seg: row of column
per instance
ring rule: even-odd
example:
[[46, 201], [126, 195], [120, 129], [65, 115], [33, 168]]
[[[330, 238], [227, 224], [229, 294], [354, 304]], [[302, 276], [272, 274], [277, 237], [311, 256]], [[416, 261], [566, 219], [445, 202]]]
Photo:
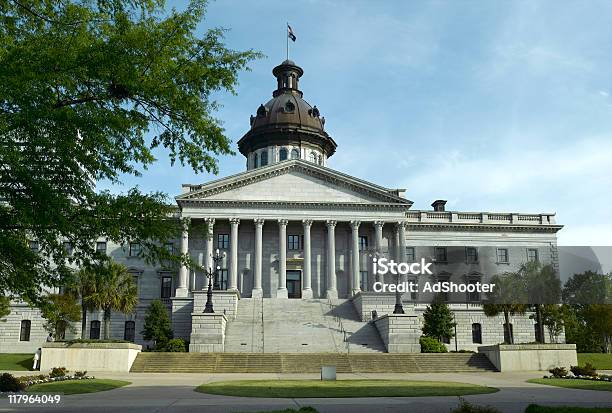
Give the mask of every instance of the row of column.
[[[337, 289], [335, 239], [336, 220], [327, 220], [327, 287], [326, 296], [330, 298], [338, 298]], [[258, 218], [253, 220], [255, 225], [255, 248], [254, 276], [252, 297], [258, 298], [263, 296], [262, 281], [263, 227], [265, 220]], [[311, 228], [313, 220], [302, 220], [304, 236], [304, 255], [302, 273], [302, 298], [312, 298], [311, 277]], [[287, 244], [286, 228], [289, 221], [285, 219], [278, 219], [279, 229], [279, 286], [277, 292], [277, 298], [287, 298], [286, 277], [286, 266]], [[362, 221], [354, 220], [350, 221], [351, 231], [352, 263], [351, 291], [353, 295], [360, 291], [360, 267], [359, 230]], [[230, 247], [230, 265], [228, 289], [238, 291], [238, 227], [240, 222], [240, 218], [231, 218]], [[397, 247], [396, 259], [402, 262], [406, 260], [405, 233], [405, 223], [396, 223], [395, 239]], [[205, 222], [207, 227], [205, 268], [212, 270], [213, 262], [212, 258], [214, 218], [206, 218]], [[188, 293], [187, 283], [188, 275], [188, 268], [182, 264], [179, 270], [178, 285], [176, 289], [176, 297], [187, 297]], [[382, 246], [384, 221], [374, 221], [375, 233], [375, 250], [377, 254], [382, 254]], [[182, 233], [180, 244], [181, 254], [188, 254], [188, 231], [186, 227]]]

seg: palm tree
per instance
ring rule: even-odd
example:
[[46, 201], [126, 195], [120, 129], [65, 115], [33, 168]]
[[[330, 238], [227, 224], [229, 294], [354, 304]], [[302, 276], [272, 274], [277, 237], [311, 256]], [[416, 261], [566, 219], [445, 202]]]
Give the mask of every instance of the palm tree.
[[96, 288], [95, 278], [95, 271], [91, 268], [84, 268], [75, 273], [73, 278], [67, 287], [66, 292], [76, 299], [80, 299], [81, 303], [81, 319], [82, 323], [81, 338], [85, 339], [87, 324], [87, 315], [88, 311], [94, 311], [95, 309], [89, 301], [89, 297], [94, 293]]
[[112, 311], [118, 311], [124, 313], [131, 313], [134, 309], [138, 302], [138, 296], [137, 287], [133, 281], [132, 276], [127, 270], [126, 266], [113, 262], [109, 262], [102, 266], [96, 271], [94, 281], [95, 285], [95, 289], [86, 299], [87, 303], [94, 308], [103, 310], [104, 326], [104, 340], [110, 339], [110, 320]]
[[519, 275], [523, 280], [528, 297], [528, 303], [532, 306], [535, 311], [535, 316], [538, 329], [539, 339], [544, 343], [544, 333], [543, 310], [544, 305], [548, 305], [559, 304], [561, 300], [561, 281], [551, 264], [542, 266], [539, 262], [529, 262], [522, 265], [518, 271]]
[[497, 275], [493, 276], [490, 282], [496, 286], [488, 296], [488, 302], [483, 305], [483, 309], [486, 316], [493, 317], [503, 314], [505, 323], [504, 328], [507, 333], [509, 343], [514, 344], [513, 332], [510, 328], [509, 319], [510, 315], [524, 315], [528, 307], [525, 303], [525, 292], [520, 277], [515, 273], [507, 273], [501, 276]]

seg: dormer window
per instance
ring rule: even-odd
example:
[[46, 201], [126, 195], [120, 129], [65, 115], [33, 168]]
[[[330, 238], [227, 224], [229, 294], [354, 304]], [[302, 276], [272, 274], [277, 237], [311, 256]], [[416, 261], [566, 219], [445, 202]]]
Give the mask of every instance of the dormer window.
[[288, 152], [286, 148], [281, 148], [279, 152], [279, 161], [282, 161], [287, 160], [288, 156]]

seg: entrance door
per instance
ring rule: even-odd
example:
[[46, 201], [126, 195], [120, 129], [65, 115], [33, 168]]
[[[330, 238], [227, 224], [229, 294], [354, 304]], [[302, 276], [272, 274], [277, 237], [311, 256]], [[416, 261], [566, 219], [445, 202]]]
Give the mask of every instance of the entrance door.
[[286, 270], [286, 284], [288, 294], [288, 298], [301, 298], [301, 271], [297, 270]]

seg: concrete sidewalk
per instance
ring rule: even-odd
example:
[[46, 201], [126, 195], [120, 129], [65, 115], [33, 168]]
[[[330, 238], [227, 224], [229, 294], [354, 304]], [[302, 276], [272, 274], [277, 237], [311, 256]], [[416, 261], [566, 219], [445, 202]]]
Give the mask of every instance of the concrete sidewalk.
[[[311, 406], [323, 413], [358, 412], [448, 412], [458, 405], [458, 397], [372, 398], [340, 398], [274, 399], [232, 397], [202, 394], [194, 391], [195, 386], [204, 383], [223, 380], [268, 379], [319, 379], [317, 374], [199, 374], [99, 373], [89, 372], [99, 378], [109, 378], [130, 381], [131, 385], [112, 391], [81, 395], [63, 396], [61, 406], [10, 406], [6, 399], [0, 401], [0, 411], [36, 411], [41, 408], [64, 412], [86, 412], [90, 413], [107, 412], [243, 412], [273, 410]], [[517, 373], [449, 373], [415, 374], [338, 374], [339, 380], [361, 379], [388, 379], [450, 381], [492, 386], [501, 389], [496, 393], [482, 395], [464, 396], [469, 402], [481, 405], [491, 405], [506, 413], [522, 413], [528, 404], [580, 406], [585, 407], [608, 407], [612, 410], [612, 392], [567, 389], [528, 383], [527, 379], [541, 377], [545, 372], [521, 372]]]

